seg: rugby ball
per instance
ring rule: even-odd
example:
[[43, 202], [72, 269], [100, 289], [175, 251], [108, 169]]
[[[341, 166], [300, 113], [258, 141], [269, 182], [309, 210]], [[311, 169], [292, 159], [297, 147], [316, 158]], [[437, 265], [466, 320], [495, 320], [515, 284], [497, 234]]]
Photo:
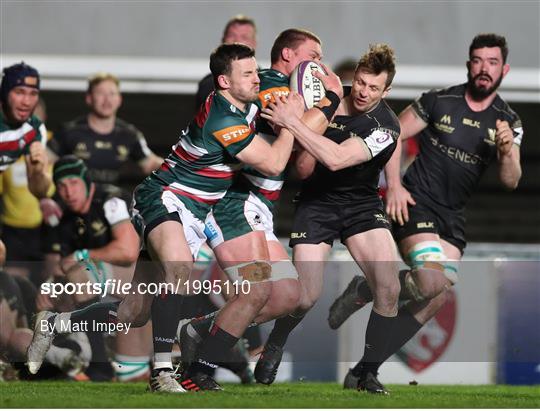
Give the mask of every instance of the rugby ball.
[[306, 109], [310, 109], [320, 101], [325, 95], [325, 90], [321, 81], [311, 73], [316, 70], [322, 73], [326, 74], [323, 68], [316, 61], [303, 61], [294, 69], [290, 76], [290, 89], [296, 92], [302, 96], [304, 100]]

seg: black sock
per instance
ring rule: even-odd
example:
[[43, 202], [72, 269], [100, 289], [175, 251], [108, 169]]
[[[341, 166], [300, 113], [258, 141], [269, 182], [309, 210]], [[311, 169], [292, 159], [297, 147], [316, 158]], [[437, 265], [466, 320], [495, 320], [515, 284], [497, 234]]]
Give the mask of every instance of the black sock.
[[297, 325], [301, 322], [304, 317], [294, 317], [290, 315], [287, 315], [276, 320], [273, 328], [268, 338], [267, 343], [271, 343], [280, 347], [284, 347], [288, 338], [290, 334]]
[[152, 321], [152, 327], [154, 354], [154, 365], [156, 369], [163, 368], [171, 368], [171, 356], [172, 348], [176, 334], [182, 303], [183, 296], [169, 293], [164, 293], [154, 298], [151, 309]]
[[210, 303], [207, 295], [202, 293], [195, 295], [188, 295], [184, 296], [182, 303], [180, 320], [183, 319], [187, 319], [196, 318], [204, 315], [214, 310], [210, 308]]
[[201, 347], [197, 357], [199, 359], [190, 366], [188, 374], [192, 374], [197, 372], [201, 372], [207, 374], [217, 367], [218, 362], [226, 362], [232, 348], [237, 343], [238, 338], [221, 329], [218, 325], [214, 325], [208, 336]]
[[379, 314], [372, 310], [366, 331], [365, 345], [364, 354], [361, 360], [352, 370], [352, 374], [356, 377], [362, 377], [369, 372], [376, 374], [380, 366], [384, 360], [387, 352], [390, 339], [394, 333], [394, 328], [396, 317], [386, 317]]
[[90, 331], [93, 323], [116, 323], [117, 319], [117, 313], [119, 302], [112, 302], [106, 303], [100, 302], [96, 302], [96, 300], [91, 300], [91, 301], [81, 304], [78, 309], [70, 313], [60, 313], [49, 319], [49, 322], [55, 323], [56, 332], [70, 332], [69, 328], [62, 329], [59, 323], [61, 319], [63, 324], [67, 324], [66, 320], [72, 321], [70, 323], [87, 324]]
[[92, 323], [115, 323], [117, 319], [117, 313], [119, 302], [103, 303], [92, 300], [79, 305], [79, 309], [71, 313], [69, 318], [72, 324], [86, 322], [88, 326], [89, 331], [86, 332], [92, 351], [92, 356], [90, 364], [85, 372], [92, 381], [110, 381], [115, 376], [107, 354], [105, 344], [103, 333], [91, 331], [93, 328]]
[[400, 349], [404, 345], [422, 328], [423, 324], [417, 321], [416, 319], [405, 306], [400, 308], [395, 324], [394, 332], [390, 340], [384, 360], [385, 361]]
[[202, 317], [196, 318], [191, 321], [190, 324], [195, 330], [201, 339], [205, 339], [209, 334], [216, 317], [219, 312], [219, 310], [213, 312]]

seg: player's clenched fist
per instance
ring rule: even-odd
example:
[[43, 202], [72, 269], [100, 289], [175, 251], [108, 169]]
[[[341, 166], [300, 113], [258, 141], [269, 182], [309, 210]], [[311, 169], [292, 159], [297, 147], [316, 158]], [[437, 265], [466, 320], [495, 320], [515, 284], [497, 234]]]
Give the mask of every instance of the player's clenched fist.
[[498, 150], [501, 155], [508, 155], [510, 152], [513, 145], [513, 139], [514, 137], [512, 129], [510, 127], [507, 121], [496, 120], [496, 134], [495, 139], [496, 145]]
[[34, 170], [39, 171], [43, 171], [47, 164], [47, 155], [44, 146], [39, 142], [33, 142], [29, 148], [28, 159]]

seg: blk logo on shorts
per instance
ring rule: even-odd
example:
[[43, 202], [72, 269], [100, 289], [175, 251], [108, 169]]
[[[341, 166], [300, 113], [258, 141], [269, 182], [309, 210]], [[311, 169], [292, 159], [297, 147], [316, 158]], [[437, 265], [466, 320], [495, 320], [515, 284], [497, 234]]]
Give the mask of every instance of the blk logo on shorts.
[[292, 234], [291, 232], [290, 238], [293, 239], [307, 238], [307, 234], [306, 232], [302, 232], [298, 233], [297, 232], [293, 232]]

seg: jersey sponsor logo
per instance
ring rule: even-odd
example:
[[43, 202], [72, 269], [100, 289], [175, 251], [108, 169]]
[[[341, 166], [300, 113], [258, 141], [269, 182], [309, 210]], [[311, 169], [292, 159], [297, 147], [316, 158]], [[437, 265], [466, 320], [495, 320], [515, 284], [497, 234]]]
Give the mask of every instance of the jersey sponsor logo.
[[292, 232], [290, 236], [291, 239], [296, 239], [307, 238], [307, 233], [305, 232]]
[[455, 128], [441, 123], [434, 123], [435, 128], [439, 131], [450, 134], [454, 132]]
[[480, 128], [480, 122], [478, 121], [466, 118], [463, 118], [462, 122], [464, 123], [462, 124], [469, 126], [477, 128]]
[[112, 143], [110, 142], [100, 140], [96, 140], [94, 146], [98, 149], [103, 149], [105, 150], [112, 149]]
[[431, 143], [436, 147], [443, 153], [447, 155], [451, 158], [462, 163], [475, 165], [483, 162], [488, 163], [480, 156], [472, 153], [466, 152], [455, 147], [450, 147], [446, 145], [441, 143], [435, 138], [430, 138]]
[[440, 123], [443, 123], [448, 125], [451, 124], [451, 116], [447, 114], [446, 114], [442, 116], [440, 120]]
[[448, 298], [446, 303], [436, 315], [436, 316], [426, 323], [415, 335], [397, 354], [398, 358], [408, 367], [415, 372], [420, 373], [436, 362], [446, 351], [451, 341], [455, 331], [457, 312], [457, 299], [454, 289], [448, 290]]
[[250, 128], [246, 125], [240, 125], [236, 126], [228, 127], [227, 128], [217, 131], [213, 133], [214, 135], [221, 144], [226, 147], [232, 144], [237, 143], [249, 137], [252, 132]]
[[420, 229], [434, 229], [434, 222], [421, 222], [417, 223], [417, 228]]
[[259, 95], [259, 99], [263, 108], [265, 108], [269, 103], [274, 101], [274, 97], [273, 93], [277, 94], [279, 97], [288, 95], [290, 91], [288, 87], [283, 86], [281, 87], [273, 87], [260, 92]]

